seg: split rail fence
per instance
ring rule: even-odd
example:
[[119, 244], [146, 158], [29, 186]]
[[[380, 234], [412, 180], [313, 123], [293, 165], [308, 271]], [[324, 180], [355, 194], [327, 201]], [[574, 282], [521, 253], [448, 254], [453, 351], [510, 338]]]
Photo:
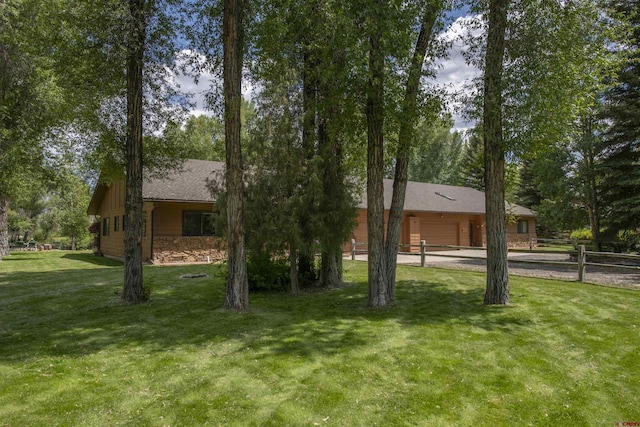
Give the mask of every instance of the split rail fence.
[[[509, 252], [540, 254], [564, 254], [575, 257], [575, 261], [558, 261], [509, 258], [509, 262], [576, 267], [577, 271], [577, 280], [581, 282], [586, 281], [587, 267], [592, 266], [596, 267], [640, 271], [640, 255], [606, 252], [588, 251], [584, 244], [568, 241], [568, 244], [576, 245], [578, 249], [564, 250], [549, 250], [534, 248], [534, 245], [530, 245], [530, 249], [516, 248], [508, 248]], [[401, 254], [420, 256], [420, 265], [425, 268], [427, 256], [463, 259], [485, 259], [482, 257], [457, 254], [455, 250], [486, 250], [486, 247], [478, 247], [432, 244], [427, 244], [425, 240], [421, 240], [420, 245], [413, 245], [405, 244], [399, 245]], [[365, 254], [369, 252], [365, 249], [357, 249], [367, 247], [367, 243], [361, 243], [351, 239], [351, 259], [355, 260], [357, 254]], [[604, 262], [588, 261], [588, 258], [599, 260], [610, 258], [614, 260], [612, 263]], [[403, 250], [409, 249], [419, 247], [421, 252], [403, 252]], [[427, 249], [436, 249], [447, 250], [447, 252], [428, 252]], [[620, 264], [626, 260], [631, 261], [637, 265]], [[539, 238], [538, 242], [543, 241]]]

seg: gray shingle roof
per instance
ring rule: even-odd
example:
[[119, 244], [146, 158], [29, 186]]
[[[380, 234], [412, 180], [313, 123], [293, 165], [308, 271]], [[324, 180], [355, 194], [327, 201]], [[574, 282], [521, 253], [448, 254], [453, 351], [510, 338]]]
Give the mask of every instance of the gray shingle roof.
[[226, 163], [200, 160], [187, 160], [181, 169], [169, 172], [166, 177], [145, 179], [143, 186], [142, 194], [144, 200], [165, 201], [196, 202], [215, 202], [207, 185], [208, 180], [222, 180]]
[[[485, 214], [485, 200], [484, 193], [472, 188], [439, 184], [433, 184], [409, 181], [407, 184], [404, 211], [479, 214]], [[393, 190], [393, 180], [384, 179], [384, 200], [385, 210], [390, 208]], [[532, 211], [524, 207], [513, 204], [506, 208], [516, 214], [522, 216], [536, 216]], [[367, 208], [367, 197], [365, 192], [358, 207]]]
[[[143, 184], [143, 199], [153, 201], [200, 202], [215, 202], [207, 185], [208, 180], [223, 180], [225, 166], [224, 162], [217, 162], [198, 160], [187, 160], [180, 170], [172, 171], [162, 178], [147, 178]], [[409, 181], [407, 186], [404, 211], [476, 214], [485, 214], [485, 204], [484, 193], [471, 188], [447, 185], [415, 182]], [[384, 180], [384, 197], [385, 209], [390, 209], [393, 187], [393, 180]], [[517, 205], [511, 205], [506, 208], [518, 216], [536, 216], [530, 209]], [[97, 201], [105, 189], [99, 186], [91, 202], [89, 209], [89, 214], [97, 214]], [[367, 205], [366, 191], [362, 196], [358, 207], [366, 209]]]

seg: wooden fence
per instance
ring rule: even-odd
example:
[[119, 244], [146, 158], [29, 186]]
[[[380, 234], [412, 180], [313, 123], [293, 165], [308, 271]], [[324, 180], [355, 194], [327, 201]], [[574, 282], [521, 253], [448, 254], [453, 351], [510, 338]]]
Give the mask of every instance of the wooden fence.
[[[509, 262], [517, 262], [521, 263], [566, 266], [574, 266], [577, 270], [577, 279], [581, 282], [585, 281], [588, 266], [593, 266], [605, 268], [611, 268], [640, 271], [640, 255], [605, 252], [587, 251], [584, 244], [577, 244], [577, 250], [560, 251], [556, 250], [509, 248], [509, 252], [540, 254], [565, 254], [570, 256], [575, 256], [576, 261], [528, 260], [524, 260], [510, 257]], [[399, 245], [400, 253], [406, 255], [413, 255], [420, 256], [420, 266], [425, 267], [426, 263], [427, 249], [444, 249], [451, 250], [450, 253], [436, 252], [429, 252], [429, 256], [449, 258], [468, 259], [485, 259], [482, 257], [457, 254], [454, 250], [486, 250], [486, 247], [479, 247], [444, 245], [426, 244], [425, 240], [421, 240], [420, 245], [411, 245], [407, 244]], [[357, 254], [367, 254], [367, 249], [359, 249], [367, 246], [367, 243], [360, 243], [352, 239], [351, 244], [351, 259], [355, 260]], [[609, 263], [588, 261], [588, 257], [596, 259], [611, 258], [619, 262]], [[402, 252], [402, 249], [410, 248], [412, 247], [419, 247], [421, 252]], [[627, 265], [618, 263], [624, 260], [632, 260], [639, 265]]]

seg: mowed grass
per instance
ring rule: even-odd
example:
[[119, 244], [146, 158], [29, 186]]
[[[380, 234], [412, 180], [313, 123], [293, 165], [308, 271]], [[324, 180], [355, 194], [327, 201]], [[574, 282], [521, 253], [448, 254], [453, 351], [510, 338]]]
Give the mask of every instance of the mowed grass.
[[[15, 253], [0, 262], [0, 426], [203, 426], [508, 426], [547, 425], [614, 426], [619, 422], [640, 422], [640, 292], [630, 290], [512, 276], [511, 307], [483, 307], [484, 274], [414, 267], [398, 268], [397, 306], [382, 310], [367, 309], [366, 263], [345, 262], [347, 283], [343, 288], [291, 297], [284, 294], [251, 294], [251, 312], [238, 314], [221, 310], [226, 286], [210, 266], [144, 267], [145, 280], [152, 286], [152, 302], [137, 306], [122, 305], [119, 298], [123, 273], [122, 265], [81, 252]], [[209, 278], [179, 279], [184, 273], [208, 273]]]

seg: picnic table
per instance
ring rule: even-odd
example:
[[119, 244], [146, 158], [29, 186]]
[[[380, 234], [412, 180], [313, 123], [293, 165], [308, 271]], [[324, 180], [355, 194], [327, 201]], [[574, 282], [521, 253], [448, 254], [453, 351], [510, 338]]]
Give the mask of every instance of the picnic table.
[[37, 242], [35, 241], [30, 241], [26, 242], [22, 241], [16, 241], [14, 242], [10, 242], [9, 246], [11, 251], [12, 250], [38, 251], [37, 250]]

